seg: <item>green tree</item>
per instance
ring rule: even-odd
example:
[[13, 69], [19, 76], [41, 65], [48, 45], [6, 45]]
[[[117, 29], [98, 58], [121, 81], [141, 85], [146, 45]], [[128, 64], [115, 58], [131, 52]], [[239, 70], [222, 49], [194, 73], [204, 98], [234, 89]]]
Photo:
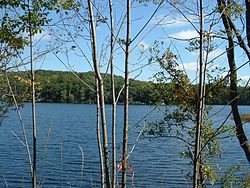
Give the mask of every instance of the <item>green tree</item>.
[[[12, 68], [11, 64], [6, 61], [10, 57], [20, 57], [20, 51], [22, 52], [27, 44], [29, 48], [29, 62], [31, 66], [30, 75], [29, 79], [30, 79], [32, 107], [32, 114], [33, 136], [33, 161], [31, 161], [30, 154], [28, 150], [29, 163], [30, 167], [30, 171], [32, 178], [32, 183], [34, 188], [37, 188], [36, 181], [36, 126], [35, 103], [35, 76], [33, 52], [33, 36], [38, 33], [42, 33], [44, 25], [49, 23], [50, 19], [47, 18], [51, 10], [53, 10], [57, 4], [57, 1], [44, 1], [38, 0], [16, 1], [3, 0], [0, 4], [0, 9], [3, 10], [3, 18], [1, 21], [1, 26], [0, 30], [1, 36], [1, 42], [4, 47], [4, 51], [1, 50], [1, 66], [1, 78], [4, 70], [6, 77], [7, 75], [6, 71]], [[11, 90], [13, 101], [17, 102], [10, 84], [8, 78], [6, 80], [8, 84], [9, 90]], [[27, 141], [26, 142], [26, 148], [28, 148]], [[28, 34], [27, 37], [22, 34]], [[24, 134], [26, 134], [24, 130], [23, 128]], [[18, 108], [18, 106], [15, 107]]]
[[[175, 138], [181, 140], [187, 148], [181, 152], [181, 156], [190, 159], [190, 164], [194, 166], [195, 159], [194, 155], [195, 143], [195, 135], [197, 119], [197, 112], [198, 106], [197, 101], [197, 86], [192, 85], [184, 71], [178, 69], [177, 57], [168, 49], [167, 51], [162, 54], [158, 53], [152, 55], [151, 60], [159, 64], [163, 71], [155, 75], [156, 80], [155, 87], [159, 93], [157, 97], [161, 97], [161, 101], [168, 105], [166, 108], [163, 118], [161, 120], [154, 122], [149, 122], [147, 127], [144, 132], [144, 137], [160, 137]], [[204, 110], [204, 118], [201, 132], [202, 136], [200, 141], [199, 182], [200, 185], [206, 185], [208, 181], [213, 185], [219, 178], [217, 172], [216, 165], [210, 165], [212, 164], [216, 164], [216, 158], [221, 157], [221, 150], [219, 136], [228, 136], [233, 134], [229, 131], [232, 127], [223, 124], [219, 128], [213, 126], [213, 122], [207, 118], [210, 110], [210, 106], [206, 106]], [[189, 176], [191, 180], [193, 176], [191, 172]], [[177, 91], [179, 92], [172, 92]]]

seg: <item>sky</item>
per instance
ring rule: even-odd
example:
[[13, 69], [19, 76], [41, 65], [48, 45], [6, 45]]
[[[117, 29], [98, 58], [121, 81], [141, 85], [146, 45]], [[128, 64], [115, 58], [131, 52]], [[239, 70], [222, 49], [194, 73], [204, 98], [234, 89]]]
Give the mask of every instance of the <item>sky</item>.
[[[174, 7], [166, 3], [161, 6], [144, 29], [131, 45], [131, 52], [129, 68], [130, 70], [130, 78], [135, 78], [141, 80], [151, 80], [154, 74], [161, 71], [160, 66], [156, 63], [148, 64], [148, 60], [150, 55], [147, 51], [154, 43], [154, 41], [163, 41], [164, 45], [160, 49], [162, 54], [169, 48], [178, 58], [179, 69], [185, 70], [191, 81], [196, 80], [197, 76], [199, 55], [197, 51], [188, 52], [189, 43], [186, 39], [191, 39], [198, 38], [199, 23], [197, 17], [190, 10], [194, 10], [194, 5], [189, 2], [185, 3], [186, 9], [181, 6]], [[65, 23], [60, 22], [59, 26], [54, 26], [46, 27], [43, 33], [38, 34], [33, 37], [36, 44], [35, 49], [36, 53], [53, 48], [53, 50], [37, 60], [36, 69], [59, 70], [67, 71], [69, 69], [79, 72], [85, 72], [93, 70], [91, 63], [91, 58], [90, 43], [88, 39], [88, 31], [87, 24], [80, 22], [79, 16], [74, 16], [71, 11], [69, 15], [74, 17], [70, 20], [65, 20]], [[147, 7], [136, 2], [132, 4], [131, 15], [131, 39], [133, 39], [150, 18], [158, 6], [148, 2]], [[109, 18], [106, 23], [98, 24], [97, 29], [97, 41], [99, 61], [102, 72], [109, 71], [109, 46], [108, 48], [110, 33]], [[208, 56], [208, 61], [214, 60], [207, 66], [209, 71], [216, 68], [221, 69], [225, 66], [225, 73], [218, 72], [219, 76], [224, 76], [228, 70], [227, 60], [225, 50], [227, 46], [227, 42], [219, 39], [214, 39], [215, 48]], [[115, 48], [114, 62], [115, 66], [115, 74], [123, 76], [124, 72], [125, 53], [121, 46], [116, 43]], [[119, 30], [119, 26], [126, 11], [125, 1], [117, 0], [114, 4], [115, 34]], [[236, 50], [236, 60], [238, 67], [248, 60], [243, 52], [238, 47]], [[249, 65], [247, 65], [238, 71], [238, 74], [241, 79], [247, 80], [250, 78], [249, 69]], [[94, 8], [95, 13], [102, 12], [101, 16], [108, 16], [108, 4], [103, 0], [99, 2], [104, 8]], [[216, 20], [216, 17], [207, 16], [205, 21], [213, 18], [215, 23], [212, 29], [212, 32], [223, 29], [221, 21]], [[117, 38], [125, 39], [126, 28], [124, 23]], [[207, 1], [206, 11], [211, 13], [214, 1]], [[61, 19], [57, 14], [53, 13], [50, 17], [55, 21]], [[205, 31], [209, 31], [211, 23], [205, 23]], [[86, 19], [86, 14], [81, 16]], [[64, 31], [65, 26], [68, 32]], [[178, 10], [184, 10], [182, 13]], [[77, 30], [78, 34], [74, 34]], [[71, 41], [74, 37], [74, 42]]]

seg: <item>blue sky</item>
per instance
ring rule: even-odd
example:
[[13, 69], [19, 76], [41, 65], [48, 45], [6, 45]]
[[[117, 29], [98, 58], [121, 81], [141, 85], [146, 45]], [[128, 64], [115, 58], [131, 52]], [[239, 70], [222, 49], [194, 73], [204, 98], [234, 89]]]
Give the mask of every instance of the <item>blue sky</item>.
[[[197, 17], [188, 10], [184, 11], [186, 18], [175, 8], [165, 3], [158, 11], [145, 29], [132, 44], [131, 47], [130, 68], [130, 77], [142, 80], [149, 80], [154, 74], [160, 70], [159, 65], [155, 64], [147, 65], [148, 61], [147, 56], [141, 56], [142, 45], [146, 50], [156, 40], [164, 41], [164, 48], [160, 49], [163, 51], [169, 47], [178, 57], [179, 68], [182, 69], [184, 68], [191, 80], [196, 79], [199, 54], [196, 52], [190, 52], [186, 50], [188, 43], [185, 39], [198, 38], [198, 34], [194, 27], [186, 19], [191, 21], [198, 30], [199, 28]], [[57, 54], [63, 62], [77, 72], [82, 72], [91, 71], [92, 69], [85, 57], [91, 62], [90, 42], [85, 39], [88, 34], [83, 26], [83, 31], [79, 33], [83, 36], [74, 39], [76, 44], [71, 41], [58, 48], [59, 52]], [[131, 14], [132, 23], [131, 24], [131, 38], [133, 39], [150, 17], [155, 10], [157, 6], [150, 3], [146, 6], [141, 5], [134, 3], [132, 7]], [[97, 28], [98, 53], [102, 72], [107, 70], [109, 54], [109, 48], [101, 50], [107, 48], [109, 37], [109, 29], [108, 24], [100, 24]], [[47, 49], [47, 44], [55, 45], [59, 44], [52, 41], [56, 38], [65, 39], [69, 39], [69, 36], [64, 36], [65, 32], [62, 28], [54, 27], [49, 27], [53, 29], [52, 33], [47, 27], [43, 33], [34, 36], [34, 40], [40, 42], [34, 47], [38, 50]], [[216, 67], [220, 68], [224, 67], [228, 70], [227, 61], [225, 51], [227, 44], [224, 40], [215, 40], [217, 47], [209, 55], [209, 61], [220, 55], [220, 57], [215, 59], [214, 62], [209, 64], [209, 70]], [[41, 58], [37, 63], [36, 69], [62, 70], [68, 70], [53, 53], [48, 53], [46, 56]], [[117, 44], [114, 58], [115, 66], [115, 74], [123, 76], [125, 54], [118, 44]], [[125, 1], [114, 1], [114, 15], [116, 23], [116, 33], [118, 29], [119, 22], [126, 12]], [[248, 60], [238, 47], [236, 50], [236, 61], [239, 66]], [[243, 68], [239, 70], [239, 77], [246, 80], [250, 78], [249, 71], [249, 64]], [[221, 21], [216, 20], [212, 32], [217, 31], [222, 28]], [[105, 8], [102, 9], [102, 14], [108, 17], [107, 3], [100, 1]], [[118, 37], [125, 39], [125, 33], [126, 29], [124, 25]], [[76, 17], [69, 21], [65, 21], [66, 25], [72, 23], [79, 22], [79, 19]], [[72, 34], [75, 27], [71, 26], [66, 27]], [[205, 25], [205, 31], [209, 30], [210, 23]], [[192, 9], [189, 1], [184, 5]], [[57, 15], [53, 14], [52, 17], [55, 20], [59, 19]], [[212, 1], [208, 1], [208, 5], [214, 6]], [[77, 49], [69, 47], [78, 45]], [[208, 7], [207, 12], [212, 11]], [[77, 23], [80, 27], [82, 23]], [[211, 19], [211, 16], [206, 18]], [[105, 52], [103, 55], [101, 51]], [[83, 51], [84, 55], [80, 52]]]

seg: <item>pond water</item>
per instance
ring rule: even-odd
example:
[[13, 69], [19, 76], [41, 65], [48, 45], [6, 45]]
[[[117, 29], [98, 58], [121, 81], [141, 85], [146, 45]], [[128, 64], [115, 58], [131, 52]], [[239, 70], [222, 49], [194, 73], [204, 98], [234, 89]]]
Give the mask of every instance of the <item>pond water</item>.
[[[37, 132], [38, 154], [37, 170], [38, 182], [43, 187], [100, 187], [99, 161], [96, 137], [95, 119], [96, 109], [95, 105], [79, 104], [57, 104], [37, 103]], [[133, 183], [129, 172], [128, 175], [128, 187], [192, 187], [191, 182], [185, 178], [185, 175], [192, 170], [187, 159], [180, 158], [179, 154], [185, 147], [182, 142], [175, 139], [165, 138], [159, 138], [150, 140], [141, 138], [136, 144], [135, 148], [128, 160], [135, 175]], [[0, 187], [27, 187], [31, 187], [29, 169], [25, 149], [19, 140], [23, 138], [21, 128], [16, 112], [11, 112], [4, 120], [0, 129]], [[248, 171], [248, 164], [236, 138], [226, 139], [223, 145], [223, 155], [220, 161], [222, 167], [233, 165], [240, 163], [244, 166], [242, 174]], [[154, 109], [154, 106], [136, 105], [130, 105], [129, 110], [129, 126], [133, 127], [150, 112]], [[123, 105], [118, 105], [117, 114], [117, 137], [118, 161], [122, 153], [123, 108]], [[28, 139], [31, 144], [32, 140], [31, 117], [31, 104], [25, 104], [21, 110], [24, 123], [27, 129]], [[214, 106], [211, 114], [220, 111], [217, 115], [211, 117], [219, 126], [230, 111], [230, 107]], [[131, 128], [129, 138], [129, 149], [133, 146], [139, 133], [145, 124], [143, 120], [135, 128]], [[160, 118], [161, 113], [154, 111], [146, 118], [151, 121]], [[107, 105], [108, 132], [111, 132], [111, 126], [110, 122], [111, 106]], [[250, 106], [240, 106], [241, 113], [250, 113]], [[250, 139], [250, 126], [248, 122], [245, 126], [246, 134]], [[121, 172], [118, 172], [118, 181], [121, 182]], [[230, 118], [226, 124], [233, 124]], [[109, 135], [109, 143], [111, 146], [111, 135]], [[83, 151], [83, 156], [82, 153], [80, 147]]]

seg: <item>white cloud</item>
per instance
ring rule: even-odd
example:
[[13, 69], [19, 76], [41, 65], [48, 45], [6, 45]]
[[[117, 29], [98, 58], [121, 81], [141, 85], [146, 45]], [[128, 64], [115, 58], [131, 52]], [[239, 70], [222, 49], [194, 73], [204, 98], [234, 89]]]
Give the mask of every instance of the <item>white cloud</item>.
[[249, 82], [250, 76], [248, 75], [242, 75], [244, 76], [239, 76], [239, 85], [243, 86], [243, 87], [248, 83], [249, 86], [248, 80]]
[[226, 55], [225, 50], [221, 49], [217, 49], [212, 51], [209, 53], [209, 59], [211, 60], [216, 59], [222, 56]]
[[191, 62], [193, 63], [188, 63], [180, 64], [178, 67], [179, 69], [187, 71], [196, 71], [197, 69], [197, 63], [195, 62]]
[[[199, 68], [197, 62], [190, 62], [192, 63], [188, 63], [180, 64], [178, 67], [178, 69], [188, 71], [197, 71]], [[209, 64], [207, 67], [207, 69], [215, 69], [216, 67], [220, 67], [219, 65], [215, 64]]]
[[155, 17], [152, 23], [154, 24], [158, 24], [162, 26], [163, 27], [168, 27], [168, 26], [172, 28], [173, 27], [180, 27], [187, 26], [189, 23], [190, 25], [189, 21], [194, 22], [195, 18], [191, 17], [184, 18], [183, 16], [179, 15], [178, 15], [174, 17], [162, 15]]
[[244, 82], [247, 82], [250, 78], [250, 76], [248, 75], [243, 75], [245, 76], [240, 76], [239, 79]]
[[145, 42], [146, 41], [141, 41], [139, 44], [140, 47], [145, 50], [149, 49], [150, 45]]
[[33, 39], [36, 40], [51, 40], [52, 39], [52, 35], [47, 31], [43, 31], [42, 33], [38, 33], [34, 35]]
[[170, 34], [170, 37], [173, 38], [181, 40], [188, 40], [196, 38], [200, 37], [199, 36], [198, 32], [194, 30], [185, 30], [172, 34]]

